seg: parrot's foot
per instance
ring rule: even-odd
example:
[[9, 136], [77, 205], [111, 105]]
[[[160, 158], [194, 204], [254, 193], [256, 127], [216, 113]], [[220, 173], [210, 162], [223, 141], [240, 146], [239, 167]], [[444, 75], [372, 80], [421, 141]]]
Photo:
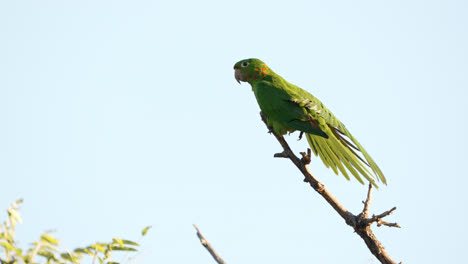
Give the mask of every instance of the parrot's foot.
[[299, 135], [298, 140], [299, 142], [301, 140], [304, 133], [302, 130]]
[[306, 165], [310, 164], [311, 162], [311, 150], [309, 147], [307, 150], [307, 154], [304, 152], [300, 152], [300, 153], [302, 156], [301, 161]]

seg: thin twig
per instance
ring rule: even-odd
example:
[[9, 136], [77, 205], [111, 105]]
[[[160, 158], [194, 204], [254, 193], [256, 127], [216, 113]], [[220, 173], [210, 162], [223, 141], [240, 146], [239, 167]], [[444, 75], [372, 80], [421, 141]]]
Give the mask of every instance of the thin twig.
[[387, 211], [386, 211], [383, 213], [376, 216], [373, 216], [374, 219], [374, 217], [378, 218], [382, 218], [387, 216], [393, 213], [393, 211], [394, 211], [398, 208], [394, 207], [393, 208]]
[[392, 214], [392, 213], [398, 208], [394, 207], [393, 208], [378, 215], [374, 215], [370, 218], [363, 219], [367, 226], [368, 225], [373, 224], [371, 223], [376, 222], [379, 227], [383, 225], [391, 227], [395, 227], [400, 228], [402, 227], [397, 223], [392, 223], [384, 221], [381, 219]]
[[197, 236], [200, 240], [201, 243], [207, 250], [212, 256], [218, 264], [225, 264], [224, 260], [220, 257], [210, 244], [205, 238], [199, 229], [194, 223], [193, 225], [194, 227], [197, 231]]
[[392, 213], [396, 208], [396, 207], [380, 215], [369, 218], [368, 215], [369, 208], [372, 195], [372, 186], [369, 187], [366, 201], [364, 203], [364, 209], [359, 215], [355, 215], [344, 208], [344, 206], [326, 189], [324, 185], [316, 179], [309, 170], [307, 166], [310, 162], [311, 153], [309, 148], [306, 155], [303, 151], [301, 154], [303, 159], [299, 159], [293, 152], [283, 137], [276, 134], [271, 127], [269, 127], [265, 116], [260, 112], [263, 121], [281, 145], [283, 148], [283, 152], [275, 155], [275, 157], [287, 157], [292, 161], [305, 177], [304, 181], [309, 183], [311, 187], [321, 195], [335, 210], [345, 221], [348, 225], [352, 227], [358, 235], [362, 238], [373, 255], [383, 264], [396, 264], [396, 262], [390, 257], [381, 243], [377, 240], [370, 227], [373, 222], [377, 222], [378, 226], [383, 225], [398, 227], [400, 226], [395, 223], [387, 223], [380, 219]]
[[363, 210], [359, 216], [361, 216], [363, 218], [368, 218], [369, 214], [369, 210], [372, 196], [372, 188], [373, 188], [371, 183], [369, 183], [369, 185], [367, 197], [365, 201], [363, 201], [364, 206]]

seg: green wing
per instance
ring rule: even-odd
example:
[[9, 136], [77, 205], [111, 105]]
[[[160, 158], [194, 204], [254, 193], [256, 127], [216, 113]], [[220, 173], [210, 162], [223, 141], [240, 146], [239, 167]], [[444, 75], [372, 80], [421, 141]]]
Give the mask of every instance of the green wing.
[[[348, 172], [352, 174], [359, 182], [364, 183], [360, 176], [362, 176], [376, 186], [374, 179], [377, 179], [386, 184], [386, 179], [378, 166], [362, 146], [345, 127], [318, 99], [307, 93], [304, 98], [292, 99], [291, 101], [306, 110], [309, 116], [310, 120], [317, 123], [321, 130], [328, 135], [328, 138], [312, 134], [307, 133], [306, 136], [310, 146], [315, 155], [320, 157], [323, 162], [327, 167], [332, 169], [337, 175], [340, 171], [349, 181], [350, 178]], [[368, 167], [370, 167], [374, 174], [369, 172]]]
[[317, 122], [315, 122], [308, 117], [308, 111], [304, 108], [297, 105], [297, 104], [291, 101], [296, 96], [294, 91], [289, 89], [286, 82], [280, 83], [259, 82], [252, 87], [260, 107], [267, 118], [268, 123], [278, 135], [283, 135], [287, 133], [296, 130], [302, 131], [310, 134], [328, 138], [328, 135], [322, 131]]

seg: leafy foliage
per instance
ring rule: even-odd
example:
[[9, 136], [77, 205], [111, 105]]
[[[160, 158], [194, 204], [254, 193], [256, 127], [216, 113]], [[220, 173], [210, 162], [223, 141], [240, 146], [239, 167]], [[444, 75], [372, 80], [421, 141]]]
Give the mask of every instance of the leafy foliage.
[[[18, 211], [20, 205], [23, 201], [18, 199], [7, 210], [8, 216], [4, 223], [0, 226], [0, 264], [31, 264], [36, 263], [59, 264], [64, 264], [68, 263], [79, 264], [86, 255], [93, 259], [92, 263], [109, 264], [117, 264], [119, 262], [111, 261], [114, 251], [136, 252], [139, 244], [136, 242], [119, 238], [113, 238], [111, 242], [105, 243], [94, 243], [86, 247], [76, 249], [72, 251], [65, 249], [61, 249], [59, 240], [51, 235], [50, 232], [43, 233], [38, 240], [31, 243], [31, 247], [27, 249], [22, 249], [18, 247], [15, 238], [16, 224], [23, 222]], [[142, 237], [146, 235], [151, 226], [147, 226], [142, 231]], [[131, 258], [126, 259], [129, 262]]]

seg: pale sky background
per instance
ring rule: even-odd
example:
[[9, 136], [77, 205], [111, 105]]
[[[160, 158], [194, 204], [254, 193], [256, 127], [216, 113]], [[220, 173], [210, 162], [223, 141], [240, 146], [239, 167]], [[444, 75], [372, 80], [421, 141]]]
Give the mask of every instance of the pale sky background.
[[[406, 263], [459, 263], [465, 259], [468, 234], [466, 206], [468, 178], [466, 167], [468, 96], [468, 5], [466, 1], [228, 1], [0, 1], [0, 209], [21, 196], [26, 201], [21, 209], [24, 221], [18, 228], [18, 238], [25, 246], [47, 229], [55, 229], [64, 247], [73, 248], [118, 236], [137, 240], [141, 229], [148, 225], [154, 226], [142, 242], [143, 258], [139, 263], [215, 263], [196, 238], [192, 224], [196, 223], [227, 263], [377, 263], [363, 242], [315, 191], [302, 181], [303, 177], [290, 161], [271, 157], [282, 149], [258, 117], [259, 109], [249, 84], [238, 85], [234, 79], [233, 64], [241, 59], [255, 57], [262, 59], [276, 72], [315, 95], [340, 118], [376, 160], [388, 179], [388, 185], [375, 192], [371, 211], [378, 214], [396, 205], [399, 209], [386, 220], [398, 222], [404, 228], [373, 227], [375, 233], [394, 259]], [[347, 208], [355, 213], [361, 210], [366, 188], [354, 180], [350, 182], [328, 170], [317, 157], [311, 164], [311, 170]], [[306, 141], [297, 142], [297, 133], [287, 138], [296, 152], [306, 150]]]

